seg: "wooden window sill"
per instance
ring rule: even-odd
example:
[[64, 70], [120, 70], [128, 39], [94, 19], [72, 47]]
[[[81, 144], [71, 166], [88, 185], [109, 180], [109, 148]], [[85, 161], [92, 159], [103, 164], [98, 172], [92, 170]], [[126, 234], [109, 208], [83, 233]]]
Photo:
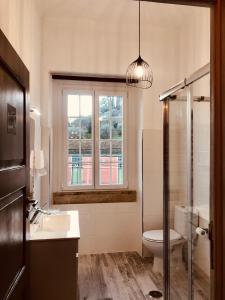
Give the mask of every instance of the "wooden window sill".
[[57, 205], [64, 204], [81, 204], [102, 203], [117, 203], [136, 202], [136, 191], [130, 190], [95, 190], [93, 191], [79, 191], [57, 192], [53, 193], [53, 204]]

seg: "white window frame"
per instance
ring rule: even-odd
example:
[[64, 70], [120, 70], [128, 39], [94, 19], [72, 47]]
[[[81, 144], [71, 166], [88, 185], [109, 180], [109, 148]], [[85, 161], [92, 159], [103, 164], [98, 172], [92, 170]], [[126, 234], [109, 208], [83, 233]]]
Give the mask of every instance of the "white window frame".
[[[62, 190], [66, 191], [93, 190], [128, 189], [128, 101], [127, 92], [124, 91], [124, 89], [112, 88], [107, 87], [106, 89], [102, 89], [102, 86], [98, 87], [98, 86], [89, 89], [81, 88], [78, 86], [74, 86], [74, 88], [62, 88], [62, 95], [63, 101], [62, 106], [63, 118], [62, 135], [63, 139], [62, 148], [62, 153], [63, 157], [61, 161], [62, 161], [62, 176], [61, 180], [62, 184]], [[68, 130], [67, 99], [67, 95], [76, 95], [79, 94], [92, 95], [92, 108], [93, 112], [92, 125], [93, 154], [92, 171], [92, 185], [68, 185], [67, 180], [68, 151]], [[123, 96], [123, 184], [113, 185], [100, 185], [99, 178], [100, 173], [99, 169], [99, 114], [99, 96]]]

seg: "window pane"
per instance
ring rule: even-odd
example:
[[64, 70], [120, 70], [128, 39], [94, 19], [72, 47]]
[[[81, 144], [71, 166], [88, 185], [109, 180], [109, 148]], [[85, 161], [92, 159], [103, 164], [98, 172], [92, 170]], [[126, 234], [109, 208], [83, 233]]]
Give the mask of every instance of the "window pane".
[[69, 140], [68, 143], [69, 150], [69, 154], [78, 154], [76, 155], [80, 154], [80, 142], [75, 140]]
[[68, 107], [67, 105], [68, 114], [67, 112], [68, 117], [78, 117], [79, 115], [79, 95], [68, 95]]
[[68, 185], [79, 185], [81, 181], [80, 172], [81, 167], [80, 160], [80, 156], [78, 155], [69, 155], [68, 159], [67, 176]]
[[68, 99], [68, 123], [67, 127], [68, 133], [68, 152], [67, 175], [67, 185], [72, 186], [92, 185], [93, 169], [93, 160], [92, 121], [92, 95], [81, 95], [69, 95], [67, 101]]
[[123, 130], [122, 123], [122, 119], [118, 118], [119, 119], [113, 119], [112, 122], [112, 128], [111, 126], [112, 134], [112, 139], [121, 139], [122, 137], [122, 128]]
[[81, 176], [81, 184], [84, 185], [91, 185], [92, 183], [92, 157], [82, 157], [82, 161]]
[[72, 166], [72, 164], [71, 163], [67, 165], [67, 185], [69, 186], [73, 185], [77, 185], [80, 180], [79, 179], [79, 169]]
[[101, 141], [100, 148], [100, 153], [101, 157], [110, 156], [110, 141], [103, 141], [102, 143]]
[[80, 98], [80, 115], [83, 117], [88, 117], [92, 116], [92, 96], [90, 95], [81, 95]]
[[80, 137], [80, 119], [78, 118], [68, 118], [68, 138], [71, 139], [79, 139]]
[[69, 117], [68, 120], [68, 126], [71, 127], [79, 127], [80, 125], [80, 118], [73, 118]]
[[81, 142], [81, 153], [82, 157], [84, 156], [92, 158], [92, 141], [84, 141], [86, 142]]
[[124, 183], [123, 174], [124, 174], [123, 161], [123, 96], [113, 96], [99, 96], [99, 124], [100, 132], [99, 163], [100, 181], [100, 185], [119, 185]]
[[80, 128], [73, 127], [69, 127], [68, 130], [68, 138], [71, 139], [79, 139], [80, 133]]
[[91, 185], [92, 183], [92, 157], [90, 156], [74, 155], [70, 155], [68, 158], [67, 177], [68, 185]]
[[112, 141], [112, 156], [121, 156], [122, 154], [122, 141]]
[[101, 158], [100, 167], [100, 184], [103, 185], [110, 185], [111, 181], [111, 168], [110, 157], [103, 157], [105, 158]]
[[108, 97], [106, 96], [100, 96], [99, 99], [99, 115], [101, 119], [106, 118], [110, 117], [109, 116], [110, 110], [110, 102]]
[[109, 120], [100, 120], [100, 139], [109, 139], [110, 137], [110, 124]]
[[89, 116], [89, 118], [85, 118], [81, 119], [81, 138], [84, 139], [92, 139], [92, 120]]
[[111, 97], [111, 101], [112, 113], [112, 117], [122, 117], [123, 109], [122, 103], [123, 105], [122, 97], [120, 96], [113, 96], [115, 97]]
[[119, 157], [112, 157], [112, 165], [111, 163], [112, 171], [112, 184], [115, 185], [119, 184], [123, 184], [123, 169], [122, 156], [117, 156]]

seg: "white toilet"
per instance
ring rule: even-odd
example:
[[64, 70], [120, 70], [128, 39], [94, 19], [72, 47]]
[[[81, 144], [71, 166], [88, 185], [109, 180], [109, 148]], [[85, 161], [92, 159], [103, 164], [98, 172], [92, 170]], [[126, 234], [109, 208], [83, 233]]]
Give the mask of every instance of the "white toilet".
[[[174, 219], [174, 229], [170, 229], [170, 250], [172, 253], [173, 259], [176, 264], [177, 268], [181, 267], [182, 263], [182, 248], [184, 243], [187, 238], [187, 212], [188, 212], [186, 207], [179, 206], [175, 206]], [[153, 272], [163, 273], [163, 230], [151, 230], [143, 233], [143, 243], [149, 251], [153, 254], [154, 258], [153, 265]]]

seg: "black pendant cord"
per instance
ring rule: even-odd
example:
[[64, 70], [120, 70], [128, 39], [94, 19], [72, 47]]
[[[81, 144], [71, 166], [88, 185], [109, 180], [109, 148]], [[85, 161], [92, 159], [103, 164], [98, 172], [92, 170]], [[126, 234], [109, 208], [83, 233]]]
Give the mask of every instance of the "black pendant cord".
[[140, 0], [139, 1], [139, 58], [141, 55], [140, 54], [141, 40], [141, 24], [140, 17], [141, 19], [140, 13], [141, 15], [140, 8]]
[[126, 74], [126, 82], [127, 86], [130, 86], [138, 88], [147, 89], [151, 87], [153, 83], [153, 76], [152, 71], [148, 63], [141, 58], [141, 1], [144, 1], [142, 0], [138, 0], [139, 7], [138, 16], [139, 17], [138, 24], [139, 25], [138, 32], [138, 39], [139, 57], [129, 65]]

